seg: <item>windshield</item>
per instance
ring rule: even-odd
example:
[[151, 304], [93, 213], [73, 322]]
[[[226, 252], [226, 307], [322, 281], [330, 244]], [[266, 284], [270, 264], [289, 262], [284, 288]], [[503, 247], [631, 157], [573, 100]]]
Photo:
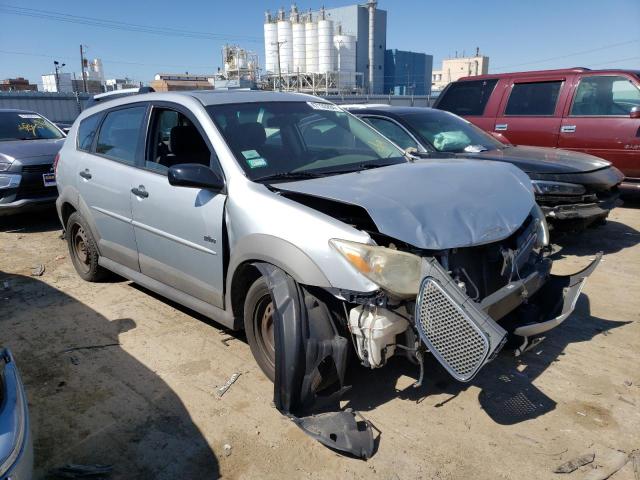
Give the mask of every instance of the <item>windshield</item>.
[[407, 114], [404, 118], [408, 124], [423, 141], [428, 143], [436, 150], [440, 152], [461, 153], [470, 153], [505, 148], [504, 144], [469, 122], [448, 112], [433, 110], [423, 112]]
[[284, 179], [298, 177], [303, 178], [327, 174], [342, 173], [404, 162], [403, 152], [366, 124], [332, 104], [309, 102], [258, 102], [250, 103], [215, 105], [206, 108], [246, 174], [252, 181], [276, 177]]
[[62, 134], [55, 126], [38, 114], [32, 113], [10, 112], [0, 112], [0, 141], [23, 140], [52, 139], [64, 138]]

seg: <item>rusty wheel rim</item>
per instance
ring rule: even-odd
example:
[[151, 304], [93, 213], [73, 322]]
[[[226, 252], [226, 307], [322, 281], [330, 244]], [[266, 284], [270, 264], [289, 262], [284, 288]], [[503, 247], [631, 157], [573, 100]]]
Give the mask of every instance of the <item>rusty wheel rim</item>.
[[86, 273], [90, 270], [90, 256], [87, 243], [87, 236], [82, 226], [76, 224], [74, 227], [74, 231], [72, 236], [73, 254], [77, 261], [76, 263], [81, 270]]
[[266, 360], [275, 368], [275, 348], [274, 325], [274, 306], [270, 295], [264, 295], [259, 301], [255, 310], [254, 321], [255, 328], [257, 335], [258, 344]]

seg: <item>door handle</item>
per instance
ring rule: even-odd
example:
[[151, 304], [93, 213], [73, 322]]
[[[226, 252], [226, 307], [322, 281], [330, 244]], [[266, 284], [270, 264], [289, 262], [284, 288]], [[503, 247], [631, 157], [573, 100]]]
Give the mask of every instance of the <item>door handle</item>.
[[92, 176], [89, 170], [87, 169], [83, 170], [85, 171], [80, 171], [79, 174], [82, 178], [87, 179], [87, 180], [92, 178]]
[[149, 197], [149, 193], [146, 191], [144, 186], [142, 185], [137, 186], [139, 187], [135, 187], [131, 189], [131, 192], [135, 195], [141, 198], [145, 198]]
[[560, 131], [562, 133], [572, 133], [576, 131], [576, 126], [574, 125], [562, 125]]
[[508, 124], [496, 124], [495, 127], [495, 131], [507, 131], [508, 127]]

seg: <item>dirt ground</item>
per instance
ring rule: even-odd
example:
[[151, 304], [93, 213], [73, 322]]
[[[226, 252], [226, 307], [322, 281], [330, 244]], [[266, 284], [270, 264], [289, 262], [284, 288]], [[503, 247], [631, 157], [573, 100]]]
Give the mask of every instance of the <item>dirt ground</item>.
[[[242, 335], [231, 335], [216, 324], [120, 278], [99, 284], [84, 283], [73, 270], [54, 212], [0, 220], [0, 343], [13, 349], [28, 393], [38, 479], [52, 468], [68, 463], [113, 464], [113, 478], [194, 479], [217, 478], [299, 478], [550, 479], [581, 479], [593, 465], [604, 464], [612, 448], [629, 452], [640, 447], [640, 209], [639, 204], [615, 210], [607, 225], [564, 240], [555, 268], [566, 273], [584, 267], [599, 249], [605, 258], [584, 289], [575, 313], [540, 345], [517, 360], [511, 352], [504, 352], [468, 385], [456, 384], [434, 360], [428, 359], [425, 385], [417, 389], [411, 387], [418, 369], [402, 360], [391, 361], [386, 368], [372, 372], [353, 364], [349, 374], [353, 386], [343, 404], [358, 410], [381, 431], [376, 455], [367, 462], [339, 455], [309, 438], [272, 407], [272, 386], [259, 370]], [[589, 451], [597, 452], [594, 464], [567, 475], [553, 474], [555, 465]], [[221, 399], [214, 392], [235, 372], [242, 374]], [[612, 478], [630, 480], [635, 476], [630, 462]], [[47, 268], [41, 277], [30, 276], [33, 266], [41, 264]]]

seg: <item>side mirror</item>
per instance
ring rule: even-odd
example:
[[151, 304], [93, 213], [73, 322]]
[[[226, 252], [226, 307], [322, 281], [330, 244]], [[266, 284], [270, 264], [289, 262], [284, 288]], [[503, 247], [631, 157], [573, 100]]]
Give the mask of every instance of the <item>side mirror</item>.
[[224, 181], [219, 175], [208, 167], [200, 164], [179, 164], [169, 168], [168, 175], [168, 180], [170, 185], [176, 186], [196, 188], [203, 188], [217, 191], [221, 191], [224, 187]]
[[634, 106], [630, 111], [630, 115], [629, 113], [630, 118], [636, 119], [640, 119], [640, 106]]

